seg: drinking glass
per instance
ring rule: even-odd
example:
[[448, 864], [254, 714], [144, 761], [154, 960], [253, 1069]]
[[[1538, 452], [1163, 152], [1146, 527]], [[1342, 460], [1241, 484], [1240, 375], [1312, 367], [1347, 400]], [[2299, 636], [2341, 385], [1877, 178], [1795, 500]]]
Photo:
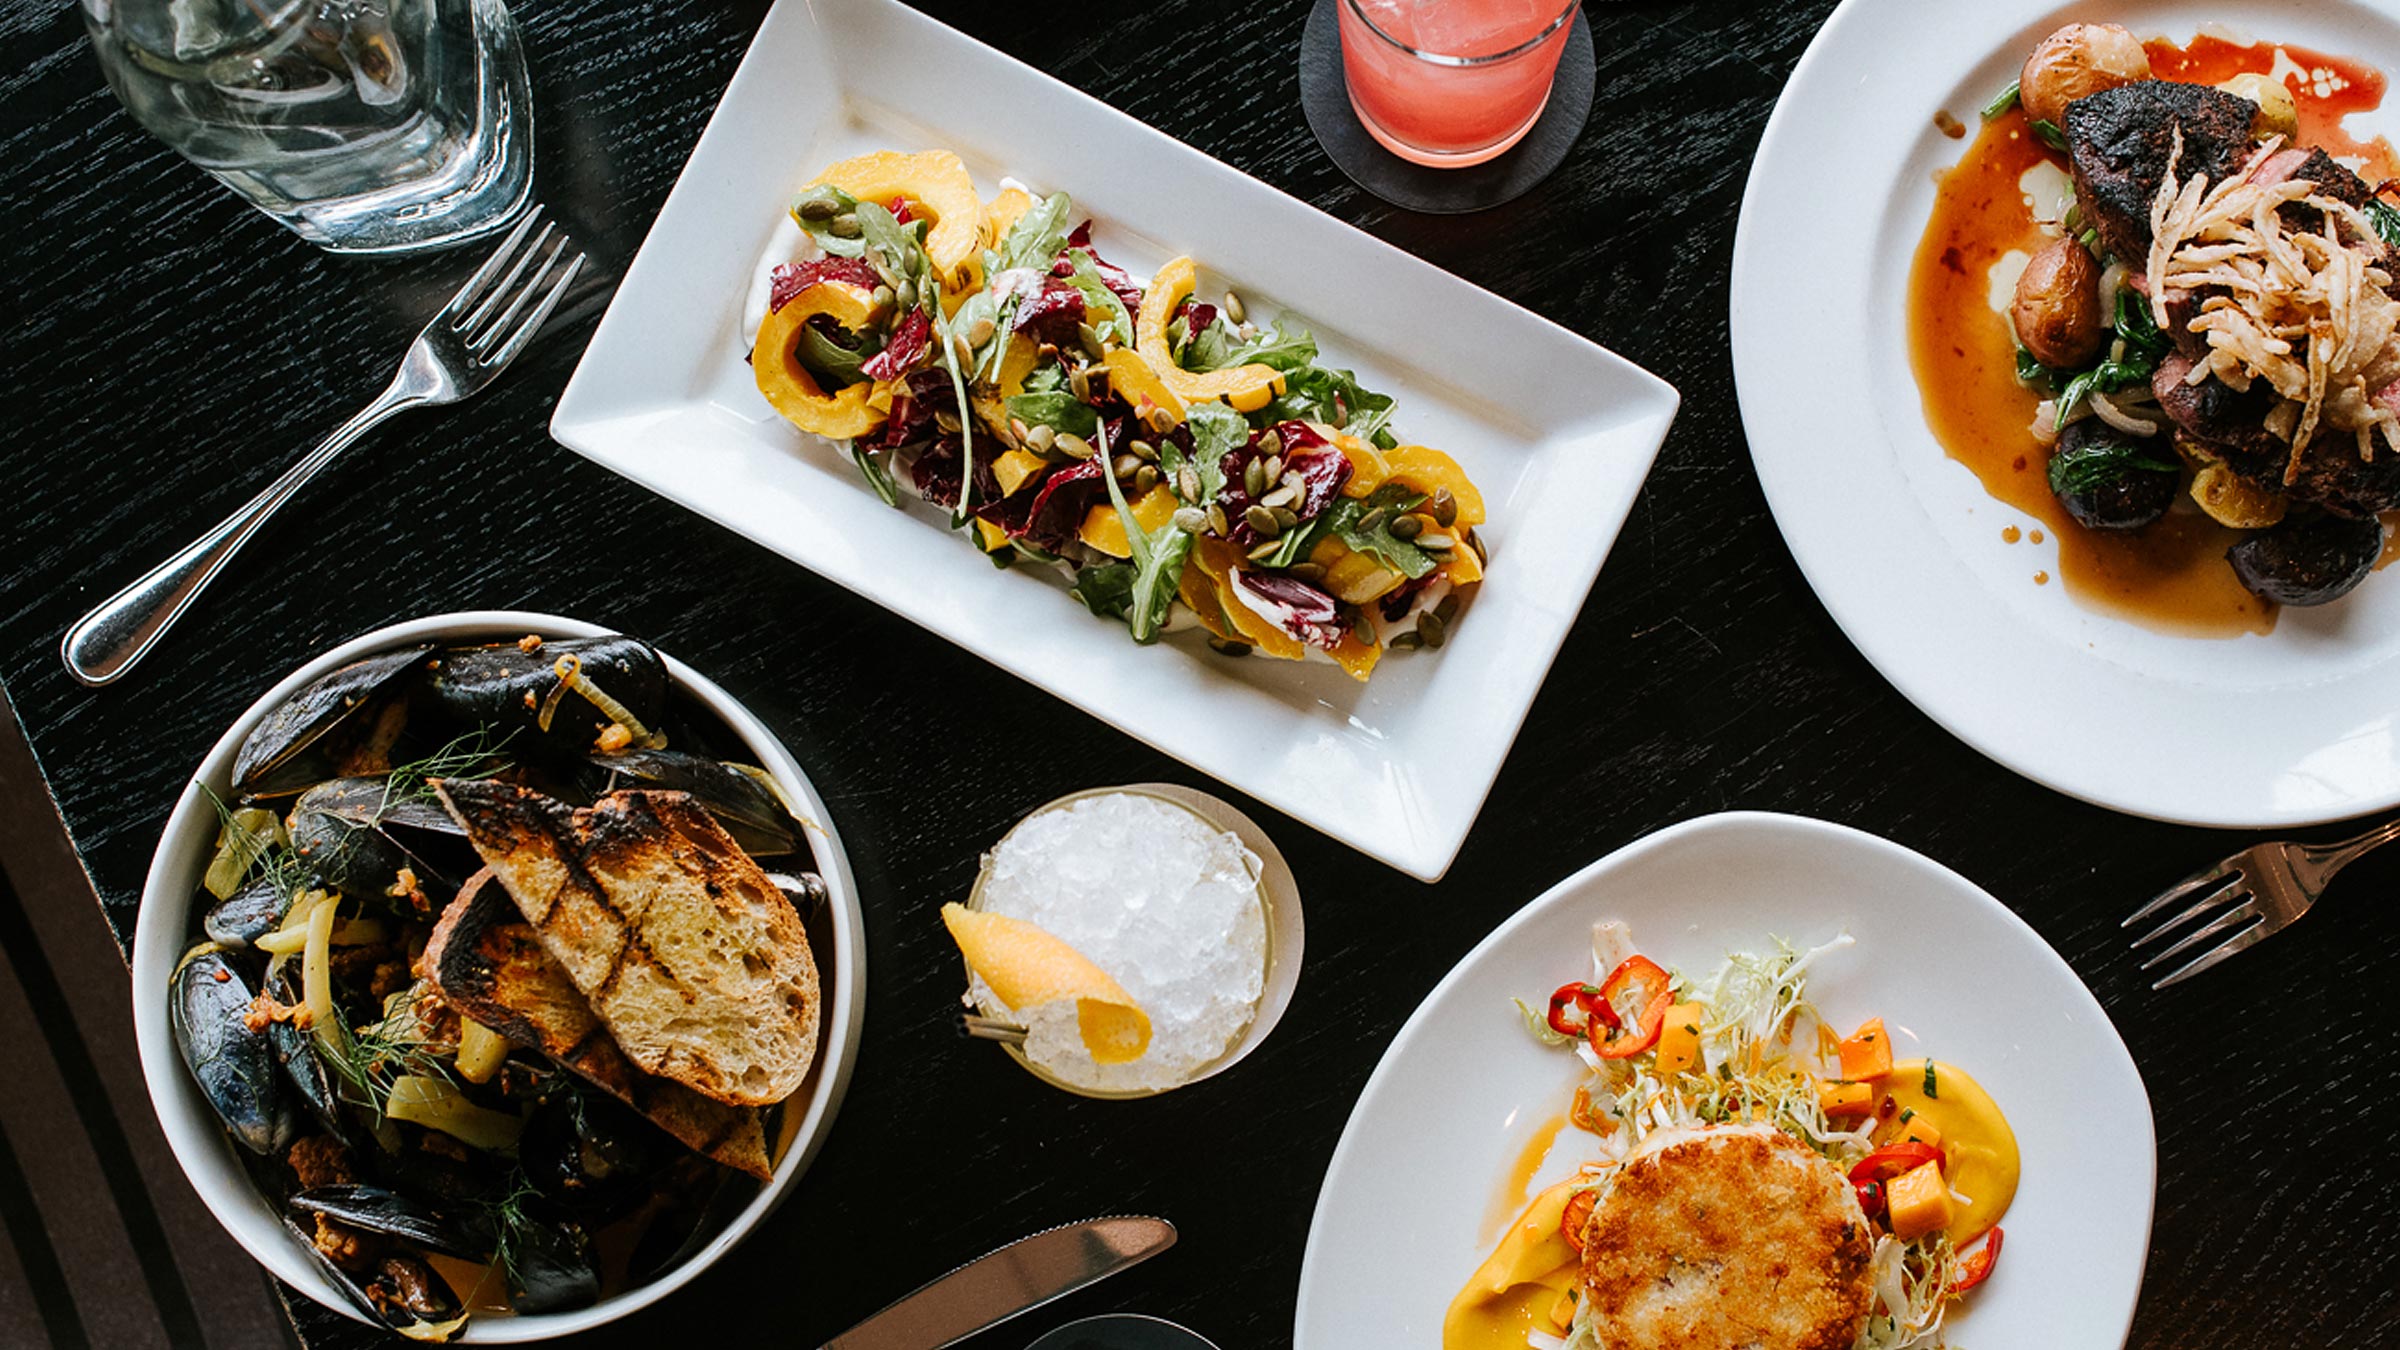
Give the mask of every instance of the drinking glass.
[[1464, 167], [1489, 161], [1516, 144], [1538, 119], [1546, 105], [1578, 2], [1553, 0], [1337, 0], [1345, 78], [1352, 106], [1370, 134], [1401, 158], [1432, 167]]
[[79, 0], [109, 85], [140, 124], [304, 239], [338, 253], [387, 253], [460, 244], [508, 224], [529, 198], [532, 128], [528, 82], [519, 37], [503, 0]]

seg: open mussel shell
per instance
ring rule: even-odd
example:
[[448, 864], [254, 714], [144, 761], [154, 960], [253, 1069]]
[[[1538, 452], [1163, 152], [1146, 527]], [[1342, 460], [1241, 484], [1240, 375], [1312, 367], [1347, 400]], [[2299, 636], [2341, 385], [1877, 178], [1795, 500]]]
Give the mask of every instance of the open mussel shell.
[[210, 941], [191, 948], [174, 970], [168, 1003], [172, 1033], [195, 1082], [232, 1137], [246, 1149], [263, 1156], [280, 1151], [293, 1138], [298, 1123], [279, 1076], [272, 1045], [263, 1028], [253, 1029], [249, 1023], [254, 993], [219, 945]]
[[364, 1271], [352, 1272], [333, 1262], [316, 1243], [310, 1226], [287, 1214], [283, 1220], [287, 1229], [311, 1257], [321, 1272], [360, 1310], [376, 1322], [414, 1341], [449, 1342], [467, 1324], [467, 1312], [447, 1283], [420, 1257], [404, 1252], [388, 1252], [373, 1258]]
[[561, 658], [574, 657], [583, 677], [649, 728], [658, 728], [667, 714], [669, 678], [663, 659], [648, 643], [614, 634], [590, 638], [544, 641], [529, 649], [516, 642], [442, 652], [425, 688], [432, 706], [457, 725], [488, 728], [506, 736], [511, 754], [575, 757], [593, 748], [602, 731], [615, 721], [589, 698], [564, 687], [556, 667]]
[[418, 800], [394, 801], [384, 778], [347, 778], [325, 781], [301, 794], [287, 822], [294, 852], [314, 884], [355, 897], [389, 896], [401, 869], [408, 868], [427, 889], [440, 885], [444, 893], [433, 898], [438, 906], [458, 884], [452, 870], [434, 858], [440, 838], [461, 838], [461, 829], [437, 804]]
[[534, 1111], [518, 1144], [519, 1161], [532, 1185], [544, 1198], [588, 1216], [608, 1209], [632, 1195], [676, 1146], [644, 1116], [610, 1097], [597, 1093], [578, 1092], [553, 1096]]
[[203, 931], [210, 940], [229, 947], [247, 947], [276, 928], [289, 910], [291, 898], [273, 878], [261, 877], [248, 883], [226, 899], [212, 906], [203, 919]]
[[400, 1240], [425, 1250], [472, 1261], [486, 1260], [491, 1254], [489, 1243], [476, 1243], [467, 1228], [440, 1210], [392, 1190], [364, 1184], [334, 1184], [303, 1190], [291, 1196], [289, 1207], [306, 1214], [321, 1214], [360, 1231]]
[[[339, 1085], [319, 1050], [313, 1033], [287, 1019], [270, 1022], [266, 1035], [286, 1082], [302, 1106], [335, 1138], [348, 1146], [357, 1144], [356, 1131], [341, 1108]], [[263, 983], [267, 994], [281, 1004], [297, 1007], [303, 1000], [296, 958], [278, 958], [270, 964]]]
[[510, 1303], [518, 1314], [550, 1313], [590, 1306], [599, 1299], [600, 1280], [589, 1237], [579, 1223], [532, 1223], [518, 1228], [509, 1247]]
[[645, 750], [587, 756], [579, 785], [593, 797], [622, 788], [675, 790], [689, 794], [720, 823], [744, 852], [756, 857], [786, 855], [800, 849], [801, 827], [781, 795], [761, 771], [673, 749]]
[[408, 690], [433, 649], [429, 644], [371, 656], [334, 670], [299, 691], [268, 715], [245, 739], [237, 754], [231, 780], [234, 793], [245, 798], [289, 795], [327, 777], [379, 771], [389, 767], [389, 752], [405, 721]]

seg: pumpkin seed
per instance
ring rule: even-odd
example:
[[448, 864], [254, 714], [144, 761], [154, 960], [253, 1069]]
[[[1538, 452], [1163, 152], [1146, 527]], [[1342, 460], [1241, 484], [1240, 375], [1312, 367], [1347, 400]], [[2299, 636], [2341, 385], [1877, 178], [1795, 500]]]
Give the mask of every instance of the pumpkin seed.
[[831, 195], [820, 190], [817, 194], [805, 196], [797, 203], [796, 212], [802, 219], [821, 223], [830, 219], [840, 211], [839, 203]]
[[1146, 495], [1157, 488], [1161, 477], [1159, 469], [1155, 465], [1143, 464], [1135, 473], [1133, 481], [1135, 492], [1139, 495]]
[[1078, 325], [1078, 338], [1084, 349], [1096, 359], [1102, 359], [1105, 354], [1105, 346], [1097, 330], [1092, 324], [1085, 322]]
[[919, 290], [913, 281], [903, 278], [894, 287], [896, 305], [903, 312], [915, 309], [918, 305]]
[[1228, 290], [1223, 297], [1221, 307], [1230, 321], [1237, 326], [1246, 322], [1246, 311], [1243, 303], [1235, 292]]
[[1254, 504], [1245, 511], [1243, 519], [1253, 532], [1267, 539], [1275, 539], [1282, 533], [1283, 527], [1273, 510], [1264, 506]]
[[1260, 503], [1269, 507], [1289, 507], [1300, 500], [1300, 490], [1288, 482], [1259, 498]]
[[1418, 616], [1416, 632], [1421, 635], [1425, 645], [1430, 648], [1440, 648], [1446, 639], [1446, 625], [1437, 614], [1428, 612]]
[[1281, 547], [1280, 540], [1269, 539], [1262, 542], [1250, 549], [1246, 555], [1249, 560], [1256, 561], [1262, 561], [1271, 556]]
[[1286, 466], [1283, 457], [1279, 454], [1270, 454], [1266, 460], [1265, 477], [1271, 483], [1281, 479], [1285, 471]]
[[1069, 371], [1069, 382], [1071, 392], [1077, 401], [1086, 402], [1090, 401], [1090, 389], [1089, 378], [1082, 367], [1075, 367]]
[[991, 339], [995, 331], [995, 325], [990, 318], [979, 316], [967, 329], [967, 341], [971, 347], [981, 347]]
[[1094, 450], [1090, 443], [1074, 433], [1060, 432], [1055, 435], [1055, 447], [1077, 460], [1088, 460], [1093, 456]]
[[937, 410], [933, 416], [939, 430], [946, 434], [957, 434], [961, 428], [960, 418], [954, 413], [946, 410]]
[[1152, 430], [1162, 437], [1171, 432], [1176, 427], [1176, 416], [1166, 408], [1153, 405], [1144, 416]]
[[871, 303], [874, 308], [880, 310], [892, 306], [896, 297], [893, 288], [887, 285], [878, 285], [871, 294]]
[[1394, 635], [1386, 645], [1392, 651], [1412, 650], [1423, 646], [1425, 641], [1421, 634], [1415, 631], [1406, 631]]
[[1134, 455], [1128, 453], [1118, 455], [1112, 460], [1111, 467], [1113, 475], [1121, 480], [1133, 477], [1144, 466], [1142, 461]]
[[1056, 444], [1057, 434], [1053, 428], [1047, 424], [1038, 424], [1028, 429], [1023, 438], [1028, 446], [1038, 453], [1047, 453]]
[[1254, 499], [1263, 495], [1266, 489], [1266, 480], [1262, 461], [1253, 458], [1245, 467], [1243, 474], [1243, 483], [1246, 493]]
[[1149, 441], [1141, 439], [1133, 439], [1127, 447], [1134, 454], [1145, 461], [1156, 462], [1159, 453], [1156, 445]]
[[1388, 513], [1385, 507], [1377, 507], [1369, 510], [1362, 515], [1358, 522], [1357, 528], [1362, 533], [1371, 533], [1383, 524], [1387, 518]]
[[1413, 514], [1401, 514], [1391, 521], [1387, 531], [1395, 538], [1404, 541], [1418, 539], [1425, 525], [1422, 518]]
[[1173, 524], [1184, 533], [1196, 535], [1200, 533], [1207, 527], [1208, 521], [1206, 512], [1196, 507], [1186, 506], [1176, 511], [1173, 517]]
[[1446, 625], [1454, 621], [1460, 606], [1460, 600], [1456, 592], [1445, 596], [1432, 612]]
[[840, 239], [858, 239], [863, 233], [863, 228], [854, 213], [842, 212], [831, 217], [827, 227], [829, 233]]
[[1349, 418], [1349, 414], [1346, 404], [1337, 397], [1333, 411], [1331, 423], [1337, 430], [1346, 427]]
[[1449, 534], [1434, 533], [1420, 535], [1415, 541], [1420, 549], [1430, 552], [1448, 552], [1456, 546], [1456, 539]]
[[1206, 509], [1206, 513], [1210, 531], [1220, 537], [1229, 537], [1232, 531], [1229, 518], [1221, 505], [1211, 502]]
[[1282, 439], [1278, 431], [1270, 429], [1260, 435], [1257, 444], [1260, 455], [1271, 456], [1278, 454], [1282, 448]]
[[1278, 505], [1271, 508], [1272, 513], [1279, 526], [1279, 531], [1286, 532], [1297, 528], [1300, 522], [1297, 514], [1287, 506]]
[[1445, 528], [1452, 526], [1455, 522], [1457, 513], [1457, 503], [1452, 493], [1446, 488], [1440, 488], [1434, 493], [1429, 505], [1430, 513], [1437, 524]]
[[1177, 471], [1176, 484], [1178, 494], [1184, 501], [1195, 501], [1201, 496], [1201, 484], [1196, 470], [1187, 464]]
[[1008, 423], [1008, 429], [1012, 438], [1019, 444], [1026, 444], [1030, 439], [1030, 429], [1022, 419], [1011, 417]]
[[1285, 569], [1294, 578], [1314, 583], [1323, 580], [1327, 570], [1321, 565], [1311, 562], [1298, 562]]
[[1208, 640], [1208, 645], [1212, 650], [1229, 657], [1247, 657], [1253, 649], [1247, 644], [1211, 636]]

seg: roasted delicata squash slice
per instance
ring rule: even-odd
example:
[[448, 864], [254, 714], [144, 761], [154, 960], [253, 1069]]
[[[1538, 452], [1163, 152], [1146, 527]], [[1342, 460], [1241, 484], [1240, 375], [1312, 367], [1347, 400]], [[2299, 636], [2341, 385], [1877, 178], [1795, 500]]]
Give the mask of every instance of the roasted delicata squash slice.
[[874, 405], [877, 391], [872, 383], [863, 381], [827, 392], [798, 357], [797, 345], [804, 326], [816, 315], [825, 315], [847, 329], [864, 330], [876, 312], [870, 291], [850, 282], [827, 280], [805, 288], [765, 318], [756, 337], [751, 362], [757, 387], [779, 414], [805, 431], [838, 440], [864, 436], [883, 424], [889, 404], [888, 395], [881, 410]]
[[952, 151], [934, 150], [908, 154], [882, 150], [831, 165], [809, 184], [829, 184], [857, 198], [888, 206], [896, 198], [906, 198], [914, 212], [933, 219], [925, 241], [926, 252], [947, 287], [963, 287], [971, 278], [971, 270], [984, 239], [984, 213], [981, 199], [963, 162]]
[[1119, 396], [1139, 412], [1146, 407], [1164, 410], [1176, 425], [1186, 418], [1186, 402], [1139, 351], [1123, 348], [1109, 348], [1105, 359], [1111, 386]]
[[1484, 524], [1487, 518], [1485, 504], [1480, 492], [1454, 459], [1443, 451], [1424, 446], [1408, 445], [1381, 453], [1388, 467], [1385, 481], [1399, 484], [1430, 497], [1446, 490], [1456, 505], [1455, 527], [1462, 530]]
[[1006, 187], [989, 203], [984, 206], [983, 237], [984, 247], [997, 247], [999, 241], [1020, 216], [1034, 204], [1034, 199], [1020, 188]]
[[1223, 400], [1239, 411], [1254, 412], [1285, 391], [1285, 379], [1281, 372], [1259, 363], [1204, 373], [1187, 372], [1175, 363], [1167, 340], [1167, 326], [1184, 299], [1194, 291], [1197, 271], [1189, 256], [1175, 258], [1160, 268], [1144, 296], [1136, 322], [1138, 352], [1165, 384], [1185, 403]]

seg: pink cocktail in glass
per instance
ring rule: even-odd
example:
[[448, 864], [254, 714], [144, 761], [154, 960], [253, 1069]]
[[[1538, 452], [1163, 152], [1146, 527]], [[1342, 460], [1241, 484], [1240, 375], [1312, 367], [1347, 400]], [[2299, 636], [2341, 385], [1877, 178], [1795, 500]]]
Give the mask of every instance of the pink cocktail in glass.
[[1388, 149], [1410, 161], [1434, 167], [1461, 167], [1485, 162], [1509, 149], [1530, 129], [1545, 107], [1577, 2], [1553, 0], [1336, 0], [1347, 87], [1353, 108], [1371, 134]]

